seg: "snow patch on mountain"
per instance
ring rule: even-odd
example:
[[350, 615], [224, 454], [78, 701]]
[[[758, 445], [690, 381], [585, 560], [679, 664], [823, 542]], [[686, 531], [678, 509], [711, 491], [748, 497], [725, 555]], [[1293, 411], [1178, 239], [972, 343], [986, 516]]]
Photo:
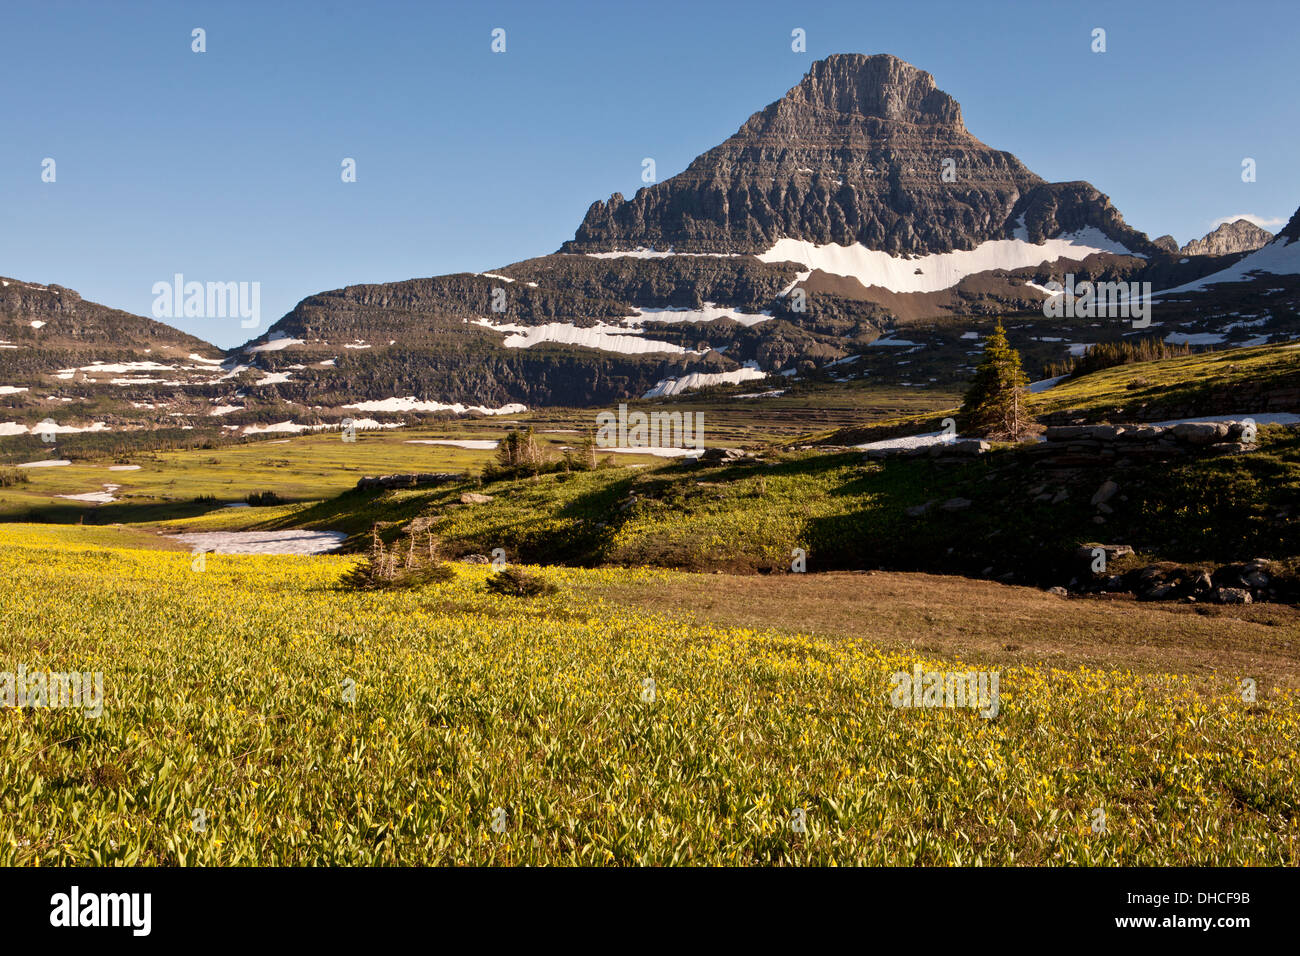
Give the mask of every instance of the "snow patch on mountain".
[[720, 306], [711, 302], [706, 302], [699, 308], [638, 308], [635, 314], [624, 319], [625, 323], [646, 322], [675, 323], [679, 322], [696, 323], [712, 322], [725, 317], [730, 318], [748, 328], [773, 318], [771, 312], [766, 311], [755, 314], [740, 312], [730, 307]]
[[637, 330], [599, 323], [590, 327], [580, 327], [573, 323], [550, 323], [534, 326], [526, 326], [509, 323], [494, 324], [488, 319], [478, 319], [475, 323], [507, 334], [502, 343], [505, 348], [528, 348], [548, 342], [627, 354], [641, 354], [659, 352], [682, 354], [690, 351], [676, 344], [647, 339], [636, 334]]
[[343, 406], [345, 408], [371, 412], [394, 412], [411, 411], [434, 412], [448, 411], [458, 415], [474, 412], [486, 415], [507, 415], [520, 413], [527, 410], [527, 406], [517, 403], [509, 403], [498, 408], [492, 408], [479, 405], [466, 406], [460, 403], [446, 404], [434, 401], [421, 401], [412, 396], [402, 398], [395, 397], [379, 400], [371, 400]]
[[778, 240], [769, 251], [756, 255], [762, 261], [772, 263], [791, 261], [831, 274], [854, 278], [866, 287], [874, 286], [901, 293], [935, 292], [951, 287], [967, 276], [995, 269], [1012, 270], [1037, 265], [1060, 258], [1082, 259], [1091, 254], [1104, 252], [1119, 255], [1137, 255], [1092, 226], [1036, 245], [1021, 238], [985, 241], [974, 249], [932, 254], [913, 258], [895, 257], [884, 251], [871, 250], [860, 244], [846, 246], [835, 244], [817, 245], [810, 241], [787, 238]]
[[766, 378], [768, 374], [758, 369], [747, 366], [730, 372], [714, 373], [695, 372], [682, 377], [661, 380], [641, 397], [646, 399], [676, 395], [686, 391], [722, 384], [735, 384], [746, 381]]
[[247, 351], [255, 353], [274, 351], [280, 351], [292, 345], [305, 344], [303, 339], [285, 337], [269, 341], [261, 345], [250, 347]]

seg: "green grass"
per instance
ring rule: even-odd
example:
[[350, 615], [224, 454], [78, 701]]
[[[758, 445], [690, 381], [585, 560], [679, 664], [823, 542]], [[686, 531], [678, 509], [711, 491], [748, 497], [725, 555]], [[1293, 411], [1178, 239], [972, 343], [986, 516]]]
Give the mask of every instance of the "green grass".
[[[1078, 544], [1100, 540], [1131, 545], [1143, 560], [1222, 563], [1264, 556], [1286, 562], [1300, 555], [1300, 525], [1292, 516], [1300, 491], [1300, 433], [1265, 425], [1255, 453], [1186, 460], [1181, 463], [1044, 471], [1026, 451], [1010, 448], [960, 462], [919, 459], [864, 462], [860, 454], [785, 454], [764, 462], [717, 468], [678, 463], [494, 482], [472, 487], [493, 497], [487, 504], [460, 504], [466, 485], [385, 492], [353, 492], [297, 510], [281, 510], [262, 525], [269, 528], [303, 526], [348, 532], [362, 545], [375, 523], [391, 539], [406, 522], [424, 518], [453, 553], [487, 553], [503, 547], [511, 558], [539, 564], [653, 566], [709, 571], [779, 571], [789, 569], [795, 548], [805, 550], [809, 571], [864, 568], [960, 573], [1042, 584], [1065, 584], [1081, 572], [1075, 554]], [[1113, 478], [1121, 487], [1102, 526], [1089, 500], [1103, 481]], [[961, 510], [945, 510], [941, 505], [955, 498], [971, 502]], [[908, 508], [931, 503], [923, 515], [908, 515]], [[1049, 497], [1067, 496], [1057, 503], [1034, 500], [1045, 491]]]
[[[1109, 414], [1131, 415], [1145, 406], [1156, 408], [1199, 403], [1216, 389], [1230, 396], [1235, 389], [1292, 386], [1300, 385], [1300, 348], [1292, 346], [1260, 346], [1200, 353], [1157, 361], [1112, 367], [1064, 382], [1031, 398], [1031, 410], [1037, 415], [1071, 409], [1090, 416]], [[1262, 412], [1268, 409], [1250, 407], [1229, 409], [1228, 413]]]
[[[1200, 352], [1193, 355], [1114, 367], [1067, 380], [1043, 392], [1026, 395], [1026, 411], [1035, 418], [1063, 414], [1081, 422], [1155, 420], [1214, 414], [1249, 414], [1293, 408], [1260, 407], [1260, 393], [1300, 388], [1300, 346], [1274, 345]], [[783, 444], [791, 446], [812, 443], [847, 445], [938, 430], [943, 417], [956, 416], [962, 400], [957, 393], [948, 404], [922, 411], [886, 416], [867, 422], [786, 439]]]

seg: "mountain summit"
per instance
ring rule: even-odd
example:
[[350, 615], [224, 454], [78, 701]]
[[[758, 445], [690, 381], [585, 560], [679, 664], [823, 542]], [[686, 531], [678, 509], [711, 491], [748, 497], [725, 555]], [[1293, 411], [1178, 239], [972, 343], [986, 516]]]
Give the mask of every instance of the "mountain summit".
[[1231, 222], [1225, 222], [1202, 238], [1193, 240], [1180, 249], [1182, 256], [1205, 255], [1223, 255], [1254, 251], [1266, 245], [1273, 240], [1274, 235], [1245, 219], [1238, 219]]
[[958, 101], [936, 87], [932, 75], [890, 55], [838, 54], [814, 63], [802, 81], [779, 100], [749, 118], [734, 136], [698, 157], [679, 175], [639, 190], [631, 201], [618, 194], [591, 206], [572, 240], [560, 251], [574, 253], [621, 251], [647, 247], [662, 251], [744, 254], [764, 253], [782, 238], [865, 247], [899, 256], [971, 249], [985, 240], [1021, 237], [1034, 242], [1091, 226], [1135, 253], [1152, 250], [1147, 237], [1129, 228], [1105, 196], [1086, 183], [1048, 184], [1008, 152], [989, 148], [966, 129]]

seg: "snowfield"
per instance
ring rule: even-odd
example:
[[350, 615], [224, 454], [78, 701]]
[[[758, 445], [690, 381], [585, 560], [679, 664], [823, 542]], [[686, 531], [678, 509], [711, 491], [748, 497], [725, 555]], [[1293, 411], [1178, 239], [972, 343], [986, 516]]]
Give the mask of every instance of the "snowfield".
[[498, 408], [493, 408], [477, 405], [466, 406], [460, 403], [446, 404], [434, 401], [421, 401], [412, 396], [402, 398], [393, 398], [366, 401], [342, 406], [346, 408], [372, 412], [392, 412], [413, 411], [436, 412], [448, 411], [458, 415], [474, 412], [486, 415], [509, 415], [527, 411], [527, 406], [517, 403], [509, 403]]
[[[305, 432], [315, 432], [341, 429], [342, 423], [331, 423], [312, 425], [300, 424], [287, 420], [282, 422], [264, 426], [256, 425], [244, 425], [242, 435], [281, 433], [297, 434]], [[359, 430], [388, 429], [401, 427], [401, 423], [382, 424], [373, 419], [358, 419], [353, 421], [354, 427]]]
[[133, 372], [158, 371], [173, 371], [177, 370], [175, 365], [169, 365], [149, 361], [109, 364], [97, 362], [79, 369], [70, 369], [60, 370], [59, 376], [78, 370], [89, 373], [122, 374]]
[[469, 450], [492, 450], [498, 447], [499, 440], [407, 440], [403, 443], [414, 444], [451, 446]]
[[1031, 393], [1039, 393], [1047, 390], [1069, 377], [1067, 375], [1063, 375], [1029, 383], [1026, 387], [1026, 390]]
[[711, 302], [705, 302], [700, 309], [676, 308], [638, 308], [635, 314], [624, 319], [625, 322], [651, 322], [672, 323], [681, 322], [698, 323], [711, 322], [727, 316], [748, 328], [773, 318], [769, 311], [755, 314], [740, 312], [732, 308], [720, 306]]
[[85, 427], [52, 424], [48, 425], [39, 423], [29, 427], [24, 424], [15, 422], [0, 422], [0, 436], [12, 436], [28, 434], [36, 435], [45, 434], [67, 434], [112, 431], [111, 427], [103, 422], [97, 422]]
[[263, 344], [249, 348], [247, 351], [255, 353], [282, 350], [292, 345], [305, 344], [303, 339], [290, 338], [286, 337], [269, 341]]
[[287, 530], [283, 531], [240, 532], [199, 532], [176, 535], [177, 539], [189, 545], [196, 551], [205, 551], [220, 554], [295, 554], [304, 555], [319, 554], [335, 550], [341, 546], [346, 538], [345, 533], [332, 531]]
[[945, 432], [933, 432], [878, 441], [852, 446], [856, 449], [864, 450], [881, 449], [912, 449], [928, 447], [939, 444], [959, 444], [967, 442], [976, 442], [980, 439], [963, 439]]
[[1105, 252], [1121, 255], [1137, 255], [1093, 227], [1038, 244], [1019, 239], [985, 241], [972, 250], [933, 254], [912, 258], [901, 258], [857, 244], [846, 246], [831, 244], [819, 246], [809, 241], [786, 238], [778, 240], [771, 249], [756, 256], [762, 261], [771, 263], [789, 261], [831, 274], [855, 278], [866, 287], [874, 286], [901, 293], [934, 292], [949, 288], [966, 276], [995, 269], [1011, 270], [1040, 264], [1060, 258], [1081, 259], [1091, 254]]
[[71, 500], [92, 503], [110, 503], [117, 500], [113, 494], [121, 486], [114, 484], [104, 484], [104, 491], [75, 494], [61, 494], [54, 497]]
[[546, 342], [583, 347], [626, 354], [664, 353], [683, 354], [689, 351], [683, 347], [675, 344], [648, 339], [636, 334], [637, 330], [600, 323], [591, 327], [579, 327], [573, 323], [550, 323], [534, 326], [527, 326], [509, 323], [493, 324], [489, 319], [479, 319], [474, 323], [506, 334], [502, 344], [506, 348], [529, 348]]
[[747, 366], [733, 371], [720, 373], [691, 373], [683, 377], [666, 379], [660, 381], [641, 397], [646, 399], [676, 395], [690, 390], [723, 384], [735, 384], [746, 381], [766, 378], [768, 374], [755, 368]]
[[703, 455], [703, 449], [655, 446], [645, 447], [619, 447], [598, 449], [598, 454], [611, 453], [640, 454], [666, 458], [695, 458]]

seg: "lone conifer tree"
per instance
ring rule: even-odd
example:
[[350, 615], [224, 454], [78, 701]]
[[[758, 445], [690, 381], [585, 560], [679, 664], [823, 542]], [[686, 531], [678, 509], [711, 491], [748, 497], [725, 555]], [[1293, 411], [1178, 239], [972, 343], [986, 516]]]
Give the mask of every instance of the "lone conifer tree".
[[959, 413], [963, 431], [995, 439], [1018, 440], [1025, 428], [1021, 407], [1021, 393], [1027, 382], [1018, 352], [1010, 346], [1000, 319], [994, 330], [985, 340], [983, 355]]

